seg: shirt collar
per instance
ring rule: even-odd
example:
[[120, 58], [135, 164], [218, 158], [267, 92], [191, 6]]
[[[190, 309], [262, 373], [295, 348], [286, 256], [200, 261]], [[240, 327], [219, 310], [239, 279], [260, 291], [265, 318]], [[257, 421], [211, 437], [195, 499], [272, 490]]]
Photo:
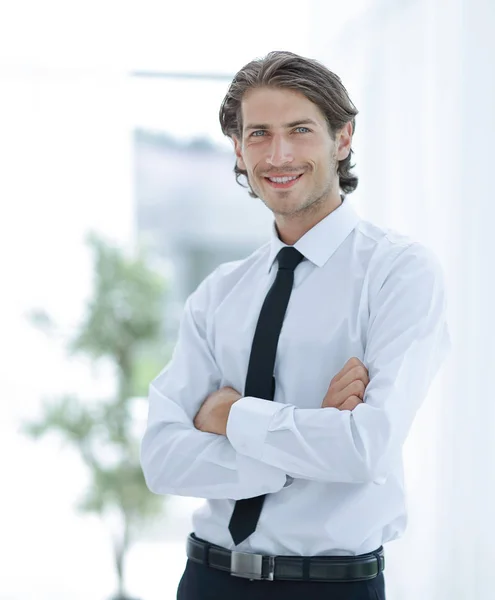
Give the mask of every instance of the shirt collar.
[[[361, 219], [349, 202], [344, 198], [340, 206], [333, 211], [302, 236], [294, 245], [296, 249], [317, 266], [322, 267], [356, 226]], [[270, 242], [270, 250], [267, 265], [267, 271], [270, 272], [277, 255], [280, 250], [287, 245], [280, 240], [274, 221], [272, 224]]]

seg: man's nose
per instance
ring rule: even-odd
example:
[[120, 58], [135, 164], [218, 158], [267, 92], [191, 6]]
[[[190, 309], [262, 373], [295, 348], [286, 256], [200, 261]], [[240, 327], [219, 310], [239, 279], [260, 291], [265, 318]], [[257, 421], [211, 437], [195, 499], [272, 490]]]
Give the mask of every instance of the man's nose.
[[293, 161], [293, 150], [289, 141], [284, 136], [274, 136], [272, 139], [268, 155], [267, 156], [267, 163], [273, 166], [280, 166]]

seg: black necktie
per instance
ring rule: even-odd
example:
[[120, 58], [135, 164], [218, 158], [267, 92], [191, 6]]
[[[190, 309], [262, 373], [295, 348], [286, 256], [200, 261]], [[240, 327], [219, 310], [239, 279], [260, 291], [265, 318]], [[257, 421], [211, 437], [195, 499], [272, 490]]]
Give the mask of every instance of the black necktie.
[[[273, 401], [275, 390], [275, 380], [273, 374], [278, 341], [293, 285], [295, 268], [304, 258], [300, 252], [290, 245], [281, 249], [277, 256], [278, 264], [278, 272], [275, 280], [265, 298], [258, 320], [252, 344], [246, 381], [244, 395]], [[239, 544], [255, 531], [264, 502], [265, 495], [236, 501], [229, 525], [229, 529], [235, 544]]]

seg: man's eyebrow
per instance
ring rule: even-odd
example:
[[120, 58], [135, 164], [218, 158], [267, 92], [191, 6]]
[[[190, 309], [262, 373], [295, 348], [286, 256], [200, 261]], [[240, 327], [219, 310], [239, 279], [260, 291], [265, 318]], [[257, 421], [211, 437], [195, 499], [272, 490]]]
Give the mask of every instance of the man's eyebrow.
[[[302, 125], [311, 124], [317, 127], [317, 123], [313, 120], [309, 118], [300, 119], [289, 123], [286, 123], [283, 127], [287, 128], [291, 128]], [[260, 129], [262, 130], [266, 130], [270, 129], [270, 125], [266, 124], [248, 124], [245, 128], [246, 131], [251, 130], [256, 130]]]

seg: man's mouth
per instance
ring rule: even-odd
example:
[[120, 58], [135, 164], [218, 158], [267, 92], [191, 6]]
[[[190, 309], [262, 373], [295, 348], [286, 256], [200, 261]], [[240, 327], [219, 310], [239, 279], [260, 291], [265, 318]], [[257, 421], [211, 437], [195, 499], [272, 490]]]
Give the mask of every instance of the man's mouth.
[[282, 176], [275, 176], [265, 177], [265, 179], [270, 186], [277, 189], [286, 189], [291, 187], [295, 185], [304, 174], [298, 174], [300, 175]]

